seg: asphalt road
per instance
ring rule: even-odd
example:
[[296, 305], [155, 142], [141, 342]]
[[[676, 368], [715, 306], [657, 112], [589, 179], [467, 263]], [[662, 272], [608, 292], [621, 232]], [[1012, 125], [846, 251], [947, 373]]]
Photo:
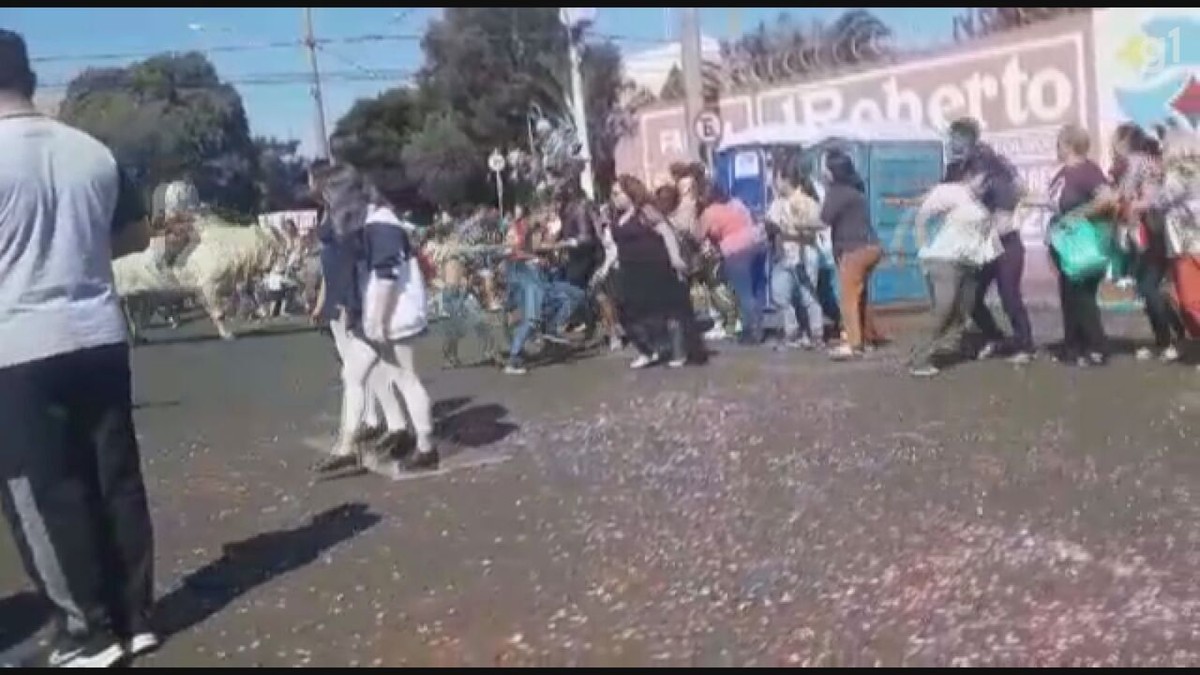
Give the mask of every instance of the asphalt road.
[[[490, 369], [440, 370], [436, 344], [419, 350], [454, 471], [399, 483], [371, 475], [314, 483], [315, 445], [330, 442], [339, 393], [332, 344], [317, 333], [280, 327], [226, 343], [206, 338], [201, 325], [153, 335], [155, 344], [135, 350], [137, 417], [156, 528], [161, 621], [171, 637], [161, 652], [141, 663], [161, 666], [604, 665], [1200, 665], [1200, 517], [1199, 372], [1120, 357], [1108, 368], [1080, 371], [1041, 360], [1020, 370], [1001, 362], [966, 363], [933, 381], [913, 381], [899, 367], [915, 318], [892, 321], [900, 344], [857, 364], [832, 364], [814, 354], [723, 347], [709, 367], [629, 372], [624, 355], [597, 354], [542, 368], [518, 379]], [[28, 638], [44, 617], [6, 538], [0, 544], [0, 649]], [[1115, 324], [1136, 335], [1142, 321], [1116, 319]]]

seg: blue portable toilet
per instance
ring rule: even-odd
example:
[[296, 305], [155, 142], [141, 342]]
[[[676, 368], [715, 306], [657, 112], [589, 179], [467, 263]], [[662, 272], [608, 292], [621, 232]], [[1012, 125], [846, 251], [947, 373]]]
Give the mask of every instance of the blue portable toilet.
[[870, 217], [887, 253], [904, 252], [903, 263], [898, 263], [893, 255], [888, 255], [873, 275], [869, 293], [873, 304], [887, 305], [928, 303], [928, 290], [916, 256], [917, 248], [911, 226], [912, 218], [924, 193], [939, 182], [944, 174], [944, 146], [941, 136], [926, 128], [907, 124], [877, 123], [814, 127], [802, 125], [771, 125], [756, 127], [728, 137], [721, 145], [715, 157], [714, 178], [732, 194], [742, 200], [756, 217], [762, 217], [773, 196], [772, 178], [774, 174], [771, 157], [779, 148], [795, 148], [821, 191], [819, 178], [822, 158], [827, 150], [840, 147], [850, 155], [866, 185]]

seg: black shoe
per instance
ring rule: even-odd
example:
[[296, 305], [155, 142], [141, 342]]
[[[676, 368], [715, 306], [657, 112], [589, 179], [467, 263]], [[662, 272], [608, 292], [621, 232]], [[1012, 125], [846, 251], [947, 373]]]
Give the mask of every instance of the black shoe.
[[356, 431], [353, 437], [353, 441], [357, 443], [368, 443], [377, 440], [385, 434], [388, 429], [382, 427], [364, 427]]
[[316, 473], [326, 473], [343, 470], [352, 467], [361, 467], [360, 455], [357, 452], [349, 455], [327, 455], [319, 459], [312, 465], [311, 470]]
[[111, 632], [103, 631], [84, 637], [76, 637], [63, 633], [55, 640], [47, 654], [45, 666], [53, 668], [70, 667], [106, 668], [115, 666], [127, 656], [124, 646]]
[[409, 472], [436, 471], [440, 465], [439, 451], [435, 448], [427, 451], [416, 451], [405, 458], [403, 465], [404, 469]]
[[406, 430], [399, 431], [390, 431], [374, 444], [372, 450], [381, 455], [389, 457], [402, 457], [411, 452], [414, 446], [414, 440], [411, 434]]

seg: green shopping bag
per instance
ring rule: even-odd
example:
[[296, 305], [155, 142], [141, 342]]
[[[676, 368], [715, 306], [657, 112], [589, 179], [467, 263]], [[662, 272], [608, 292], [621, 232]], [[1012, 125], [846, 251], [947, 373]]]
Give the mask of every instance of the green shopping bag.
[[1107, 272], [1113, 256], [1114, 244], [1112, 235], [1108, 227], [1085, 218], [1075, 217], [1066, 217], [1052, 228], [1050, 235], [1050, 244], [1057, 255], [1062, 272], [1069, 280], [1076, 281], [1103, 276]]

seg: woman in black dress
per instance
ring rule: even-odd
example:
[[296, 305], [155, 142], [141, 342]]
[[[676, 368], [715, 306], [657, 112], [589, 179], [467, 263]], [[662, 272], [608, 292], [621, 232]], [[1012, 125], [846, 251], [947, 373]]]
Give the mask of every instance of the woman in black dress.
[[694, 321], [686, 279], [686, 267], [673, 230], [668, 222], [652, 204], [652, 196], [641, 181], [629, 175], [621, 175], [612, 189], [611, 200], [616, 216], [607, 233], [607, 258], [596, 278], [601, 280], [614, 264], [620, 265], [620, 311], [625, 330], [640, 354], [630, 366], [635, 369], [645, 368], [668, 356], [670, 367], [679, 367], [690, 361], [703, 361], [703, 352], [693, 326]]

